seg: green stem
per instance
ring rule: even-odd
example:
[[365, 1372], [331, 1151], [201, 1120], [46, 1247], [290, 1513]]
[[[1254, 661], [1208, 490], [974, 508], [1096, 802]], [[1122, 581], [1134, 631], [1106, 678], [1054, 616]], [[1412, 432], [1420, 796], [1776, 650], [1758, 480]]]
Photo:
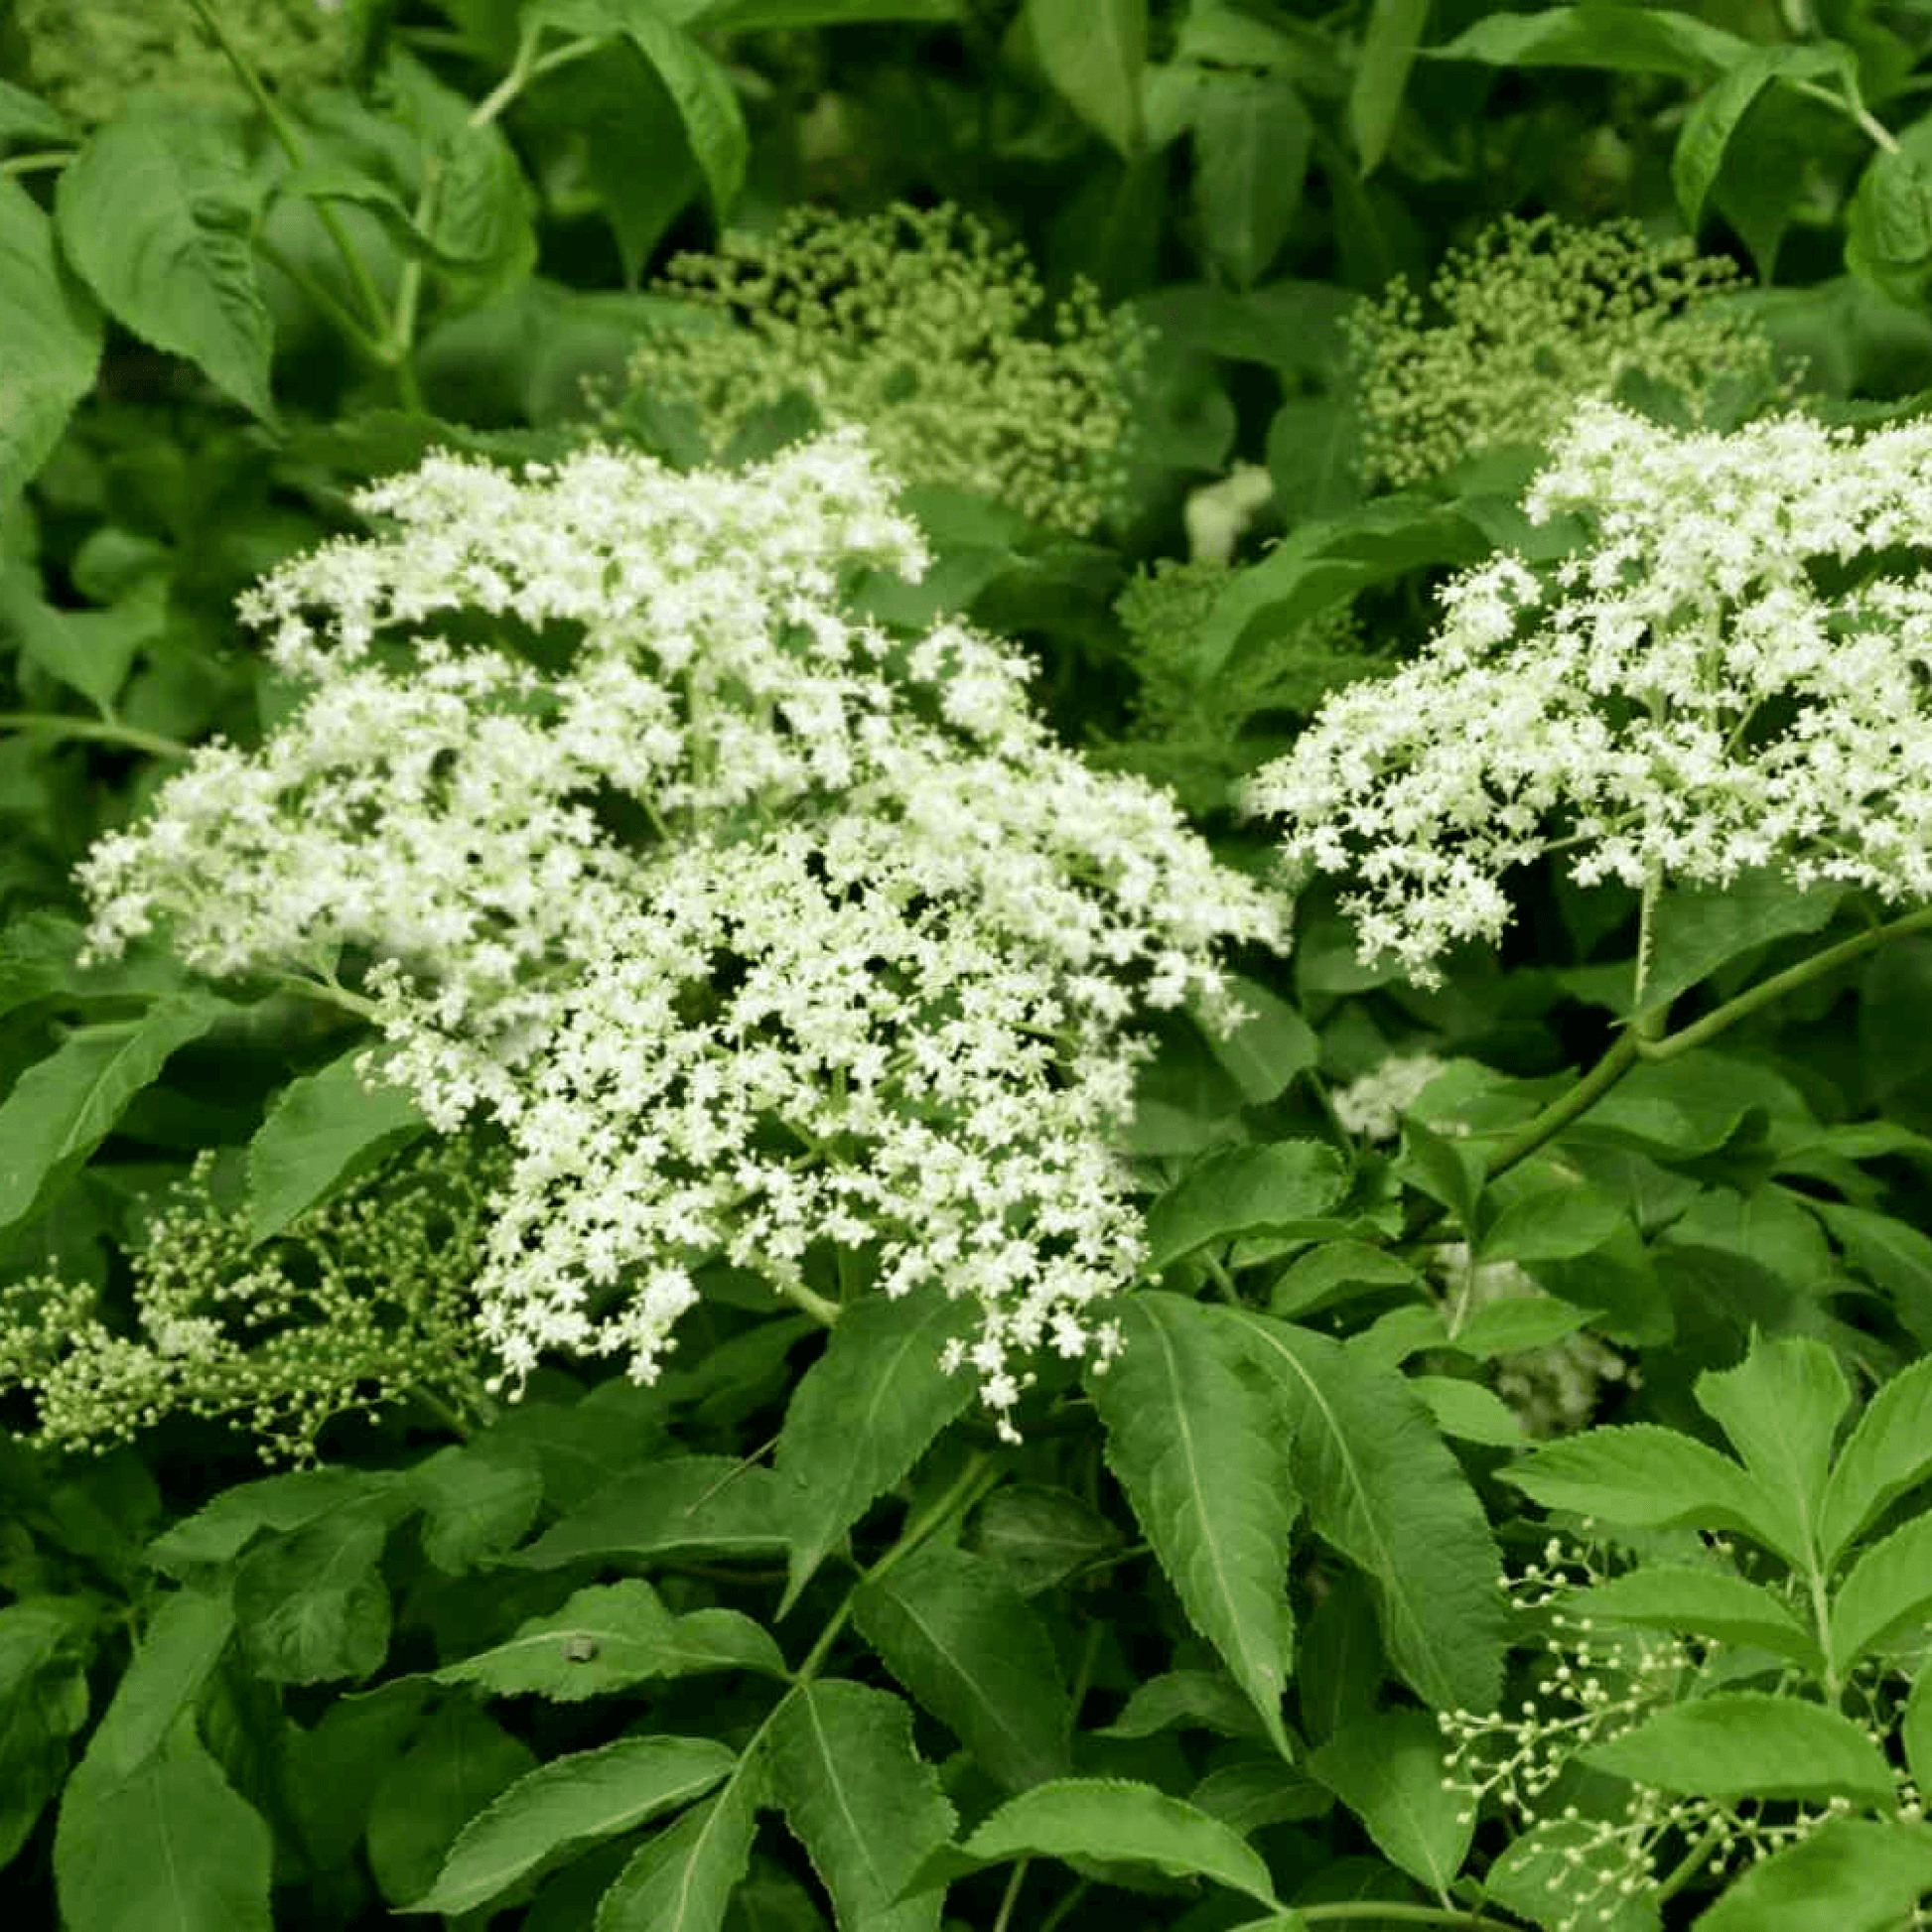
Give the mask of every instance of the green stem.
[[836, 1324], [843, 1311], [839, 1304], [835, 1303], [811, 1290], [801, 1282], [778, 1281], [772, 1284], [777, 1292], [826, 1327], [830, 1328]]
[[1485, 1160], [1485, 1176], [1493, 1179], [1532, 1155], [1600, 1099], [1635, 1065], [1639, 1056], [1633, 1030], [1626, 1028], [1592, 1068], [1574, 1086], [1560, 1095]]
[[18, 178], [31, 173], [48, 171], [64, 167], [72, 159], [75, 149], [62, 149], [32, 152], [12, 157], [0, 163], [0, 176]]
[[1055, 1932], [1063, 1921], [1086, 1896], [1091, 1889], [1091, 1880], [1079, 1879], [1040, 1922], [1039, 1932]]
[[1521, 1932], [1521, 1928], [1478, 1912], [1418, 1904], [1363, 1901], [1291, 1906], [1288, 1910], [1308, 1923], [1332, 1922], [1360, 1919], [1446, 1927], [1465, 1928], [1467, 1932]]
[[107, 720], [94, 720], [58, 714], [22, 713], [0, 713], [0, 731], [31, 733], [60, 738], [120, 745], [158, 757], [189, 757], [195, 748], [181, 742]]
[[[308, 160], [296, 127], [264, 84], [251, 63], [232, 40], [215, 9], [206, 0], [190, 0], [190, 4], [267, 120], [272, 135], [293, 168], [301, 168]], [[387, 317], [385, 305], [360, 252], [334, 209], [325, 203], [317, 203], [317, 212], [377, 332], [386, 333]]]
[[1236, 1308], [1242, 1306], [1240, 1295], [1228, 1270], [1217, 1258], [1210, 1254], [1203, 1254], [1201, 1258], [1208, 1274], [1222, 1300]]
[[1695, 1844], [1679, 1863], [1662, 1880], [1653, 1895], [1654, 1903], [1661, 1905], [1674, 1897], [1704, 1869], [1723, 1841], [1723, 1825], [1713, 1825]]
[[365, 1020], [373, 1020], [382, 1011], [377, 1003], [337, 984], [294, 974], [275, 973], [270, 976], [284, 991], [334, 1007]]
[[1031, 1863], [1029, 1859], [1023, 1858], [1016, 1863], [1011, 1872], [990, 1932], [1008, 1932], [1021, 1889]]

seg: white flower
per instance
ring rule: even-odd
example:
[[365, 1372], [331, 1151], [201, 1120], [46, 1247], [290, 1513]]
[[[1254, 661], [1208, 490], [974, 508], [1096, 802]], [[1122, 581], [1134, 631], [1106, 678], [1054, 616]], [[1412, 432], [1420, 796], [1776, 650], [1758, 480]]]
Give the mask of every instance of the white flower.
[[808, 1290], [828, 1240], [867, 1261], [888, 1296], [934, 1284], [979, 1304], [969, 1362], [1004, 1429], [1035, 1349], [1104, 1361], [1120, 1343], [1090, 1310], [1135, 1278], [1141, 1237], [1114, 1143], [1144, 1046], [1124, 1030], [1151, 1006], [1229, 1007], [1213, 953], [1222, 940], [1278, 937], [1272, 902], [1214, 860], [1153, 786], [1092, 770], [1052, 742], [1029, 709], [1018, 655], [954, 622], [903, 646], [846, 613], [838, 586], [857, 567], [917, 571], [923, 547], [857, 436], [845, 433], [739, 474], [683, 474], [598, 449], [518, 477], [444, 456], [364, 493], [359, 506], [391, 527], [284, 566], [245, 601], [308, 701], [254, 754], [211, 747], [162, 789], [148, 821], [97, 846], [82, 868], [99, 952], [157, 929], [205, 972], [333, 971], [359, 957], [391, 1050], [383, 1068], [446, 1134], [481, 1111], [510, 1148], [478, 1285], [481, 1330], [514, 1384], [551, 1348], [618, 1356], [648, 1382], [713, 1263], [759, 1271], [782, 1289]]
[[1498, 937], [1510, 915], [1502, 876], [1558, 848], [1577, 882], [1730, 884], [1741, 872], [1774, 864], [1798, 887], [1838, 880], [1903, 902], [1932, 897], [1932, 576], [1879, 555], [1932, 540], [1932, 421], [1858, 435], [1792, 416], [1722, 434], [1675, 434], [1604, 403], [1585, 404], [1526, 499], [1533, 520], [1576, 514], [1588, 534], [1545, 583], [1518, 558], [1503, 556], [1459, 578], [1443, 593], [1444, 623], [1421, 657], [1391, 677], [1338, 692], [1292, 751], [1252, 779], [1248, 808], [1281, 818], [1290, 868], [1357, 876], [1351, 909], [1366, 956], [1393, 951], [1416, 980], [1434, 983], [1439, 955], [1461, 939]]

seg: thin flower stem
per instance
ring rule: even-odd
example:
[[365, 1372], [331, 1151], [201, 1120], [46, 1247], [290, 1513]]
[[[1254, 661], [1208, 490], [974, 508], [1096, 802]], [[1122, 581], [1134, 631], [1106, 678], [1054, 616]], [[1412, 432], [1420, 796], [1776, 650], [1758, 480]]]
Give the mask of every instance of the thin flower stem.
[[1024, 1858], [1017, 1862], [1011, 1872], [990, 1932], [1008, 1932], [1012, 1918], [1031, 1861]]
[[1724, 1829], [1722, 1823], [1710, 1827], [1672, 1870], [1664, 1877], [1653, 1894], [1653, 1900], [1658, 1906], [1674, 1897], [1708, 1865], [1713, 1855], [1723, 1843]]
[[1062, 1922], [1085, 1897], [1091, 1888], [1091, 1881], [1080, 1878], [1040, 1922], [1039, 1932], [1054, 1932]]
[[194, 748], [178, 741], [108, 720], [94, 720], [58, 714], [24, 713], [0, 713], [0, 730], [125, 746], [158, 757], [190, 757]]
[[71, 161], [76, 149], [58, 149], [32, 152], [12, 157], [0, 163], [0, 177], [19, 178], [31, 173], [49, 171], [64, 167]]
[[843, 1311], [841, 1306], [807, 1288], [802, 1282], [780, 1282], [773, 1283], [778, 1293], [827, 1328], [835, 1326]]

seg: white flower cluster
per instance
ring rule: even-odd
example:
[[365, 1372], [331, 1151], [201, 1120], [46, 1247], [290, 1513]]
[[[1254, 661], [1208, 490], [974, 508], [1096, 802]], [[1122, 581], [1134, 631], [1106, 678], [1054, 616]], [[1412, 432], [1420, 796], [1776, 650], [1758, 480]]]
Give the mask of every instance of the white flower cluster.
[[1744, 870], [1776, 866], [1797, 886], [1842, 880], [1896, 901], [1932, 897], [1932, 576], [1921, 559], [1932, 538], [1932, 420], [1858, 435], [1790, 415], [1724, 434], [1674, 433], [1605, 403], [1585, 403], [1525, 501], [1533, 521], [1577, 515], [1586, 535], [1548, 576], [1505, 554], [1451, 582], [1442, 594], [1444, 621], [1421, 658], [1397, 674], [1338, 692], [1291, 753], [1254, 776], [1249, 808], [1284, 818], [1287, 861], [1302, 872], [1354, 873], [1362, 886], [1349, 902], [1365, 957], [1393, 951], [1418, 982], [1435, 983], [1437, 957], [1457, 940], [1498, 937], [1509, 916], [1503, 874], [1548, 853], [1567, 853], [1574, 880], [1728, 885]]
[[1345, 1132], [1374, 1141], [1393, 1140], [1399, 1132], [1402, 1118], [1449, 1063], [1426, 1051], [1388, 1055], [1371, 1070], [1331, 1092], [1330, 1104], [1336, 1120]]
[[1108, 1134], [1130, 1106], [1136, 1010], [1194, 1000], [1231, 1022], [1212, 955], [1218, 941], [1278, 936], [1270, 899], [1216, 862], [1156, 788], [1091, 769], [1052, 743], [1027, 707], [1021, 657], [952, 621], [898, 641], [846, 611], [841, 575], [865, 566], [917, 575], [923, 548], [857, 435], [847, 431], [741, 474], [676, 474], [647, 459], [595, 449], [517, 477], [443, 456], [359, 497], [386, 532], [337, 543], [279, 570], [243, 603], [281, 669], [313, 687], [304, 705], [253, 754], [214, 746], [163, 788], [146, 822], [97, 846], [82, 869], [100, 951], [154, 929], [210, 975], [289, 970], [361, 985], [395, 1050], [387, 1068], [444, 1133], [480, 1111], [499, 1125], [511, 1151], [478, 1287], [483, 1333], [516, 1382], [548, 1348], [621, 1355], [648, 1381], [709, 1261], [753, 1269], [805, 1300], [830, 1255], [897, 1296], [928, 1282], [979, 1303], [977, 1335], [958, 1349], [1004, 1426], [1034, 1347], [1105, 1361], [1118, 1332], [1082, 1311], [1134, 1277], [1140, 1237]]

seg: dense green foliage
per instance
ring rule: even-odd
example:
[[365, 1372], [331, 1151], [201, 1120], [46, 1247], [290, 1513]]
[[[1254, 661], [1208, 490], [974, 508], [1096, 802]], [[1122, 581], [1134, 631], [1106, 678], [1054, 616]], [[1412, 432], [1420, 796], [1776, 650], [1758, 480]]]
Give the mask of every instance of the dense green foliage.
[[1341, 0], [21, 0], [0, 30], [0, 1897], [31, 1932], [347, 1932], [424, 1917], [478, 1932], [1296, 1932], [1311, 1927], [1898, 1932], [1932, 1916], [1932, 8], [1913, 0], [1688, 0], [1680, 7]]

